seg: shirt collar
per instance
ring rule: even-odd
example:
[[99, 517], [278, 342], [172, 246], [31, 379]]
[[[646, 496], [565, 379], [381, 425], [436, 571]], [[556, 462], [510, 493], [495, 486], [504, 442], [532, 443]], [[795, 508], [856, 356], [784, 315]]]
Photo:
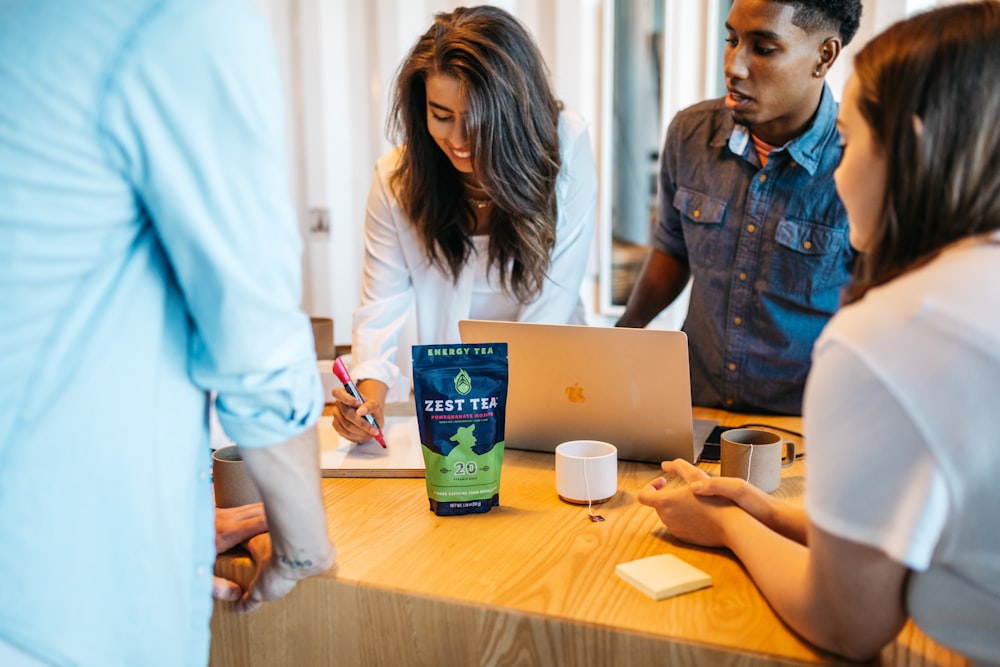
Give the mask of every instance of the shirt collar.
[[[824, 82], [818, 110], [812, 122], [805, 132], [775, 152], [787, 150], [791, 157], [812, 175], [820, 163], [831, 132], [835, 132], [835, 126], [837, 111], [837, 104], [828, 85]], [[721, 126], [712, 144], [716, 146], [728, 145], [733, 153], [747, 159], [748, 150], [752, 152], [753, 148], [746, 126], [735, 124], [730, 114]]]

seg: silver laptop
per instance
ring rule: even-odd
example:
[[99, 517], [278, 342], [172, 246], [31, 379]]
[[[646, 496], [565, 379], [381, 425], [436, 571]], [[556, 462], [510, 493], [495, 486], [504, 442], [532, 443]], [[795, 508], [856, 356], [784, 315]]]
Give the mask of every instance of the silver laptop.
[[687, 337], [681, 331], [470, 320], [458, 322], [463, 343], [506, 342], [508, 346], [509, 377], [505, 432], [505, 447], [550, 452], [561, 442], [577, 439], [605, 440], [618, 447], [618, 458], [656, 463], [679, 457], [695, 463], [715, 422], [692, 419]]

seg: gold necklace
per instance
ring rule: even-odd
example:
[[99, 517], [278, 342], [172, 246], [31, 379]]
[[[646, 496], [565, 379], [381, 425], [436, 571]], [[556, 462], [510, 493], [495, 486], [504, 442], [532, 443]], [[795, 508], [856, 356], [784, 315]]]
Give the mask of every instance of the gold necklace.
[[470, 197], [467, 198], [467, 202], [474, 206], [477, 209], [482, 209], [486, 207], [492, 203], [492, 199], [475, 199]]

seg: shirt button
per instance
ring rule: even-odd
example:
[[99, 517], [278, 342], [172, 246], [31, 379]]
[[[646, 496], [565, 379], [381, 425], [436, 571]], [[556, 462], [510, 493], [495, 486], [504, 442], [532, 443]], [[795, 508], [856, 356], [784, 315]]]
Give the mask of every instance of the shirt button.
[[[735, 363], [729, 363], [727, 368], [731, 371], [735, 371], [737, 367]], [[731, 401], [727, 401], [727, 404], [731, 404]]]
[[758, 179], [760, 183], [764, 183], [767, 179], [767, 176], [763, 174], [761, 174], [758, 178]]
[[736, 325], [741, 325], [743, 320], [742, 319], [741, 317], [735, 317], [734, 320], [733, 320]]
[[739, 277], [739, 280], [743, 281], [747, 280], [748, 275], [744, 272], [741, 272], [738, 277]]
[[811, 249], [812, 245], [813, 244], [809, 241], [805, 241], [803, 244], [803, 248], [807, 250]]
[[798, 167], [797, 162], [795, 162], [794, 160], [790, 162], [790, 166], [793, 168]]
[[731, 406], [734, 404], [734, 400], [732, 399], [728, 399], [725, 401], [725, 405], [727, 406]]
[[755, 224], [750, 224], [747, 226], [747, 230], [750, 234], [751, 233], [755, 232], [756, 228]]
[[198, 577], [202, 577], [206, 576], [206, 574], [207, 570], [205, 566], [198, 566], [196, 569], [196, 573]]
[[700, 210], [696, 209], [692, 214], [695, 219], [700, 218]]
[[204, 470], [200, 472], [199, 477], [202, 481], [208, 480], [212, 477], [212, 472], [209, 468], [209, 470]]

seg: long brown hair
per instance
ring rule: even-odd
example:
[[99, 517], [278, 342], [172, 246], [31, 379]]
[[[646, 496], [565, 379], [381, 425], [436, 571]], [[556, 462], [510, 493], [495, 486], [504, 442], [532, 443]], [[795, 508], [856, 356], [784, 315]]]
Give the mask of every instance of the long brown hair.
[[[1000, 92], [1000, 3], [993, 0], [942, 7], [897, 23], [869, 42], [856, 56], [854, 64], [860, 91], [859, 109], [888, 158], [888, 181], [881, 214], [873, 233], [870, 252], [861, 254], [855, 268], [855, 278], [846, 295], [847, 302], [857, 300], [868, 290], [929, 261], [951, 242], [1000, 228]], [[919, 133], [914, 129], [917, 122], [923, 126]]]
[[415, 44], [397, 73], [389, 130], [401, 143], [401, 159], [390, 182], [402, 208], [418, 228], [429, 260], [452, 275], [455, 281], [473, 250], [471, 235], [475, 214], [465, 195], [461, 176], [431, 137], [427, 128], [426, 78], [434, 74], [457, 78], [467, 99], [466, 128], [472, 150], [474, 174], [494, 204], [490, 214], [489, 266], [498, 267], [502, 288], [523, 303], [531, 301], [541, 290], [555, 242], [557, 210], [555, 187], [560, 167], [558, 120], [561, 106], [553, 95], [542, 56], [526, 29], [513, 16], [496, 7], [481, 6], [437, 14], [433, 25]]

